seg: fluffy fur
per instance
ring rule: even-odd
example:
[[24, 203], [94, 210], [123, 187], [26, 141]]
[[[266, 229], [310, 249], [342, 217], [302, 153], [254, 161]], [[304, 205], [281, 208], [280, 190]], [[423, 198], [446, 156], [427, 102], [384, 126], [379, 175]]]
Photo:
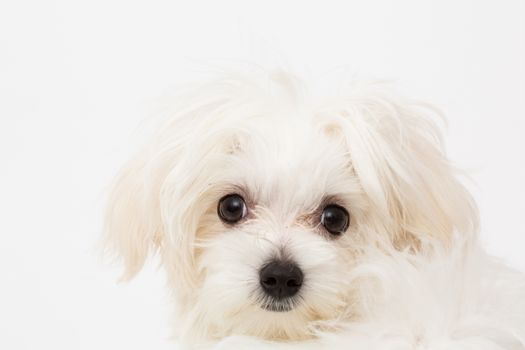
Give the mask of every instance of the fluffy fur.
[[[149, 254], [158, 251], [177, 305], [176, 335], [190, 347], [236, 348], [347, 349], [477, 349], [525, 349], [525, 283], [522, 277], [490, 259], [477, 247], [477, 208], [445, 156], [441, 139], [440, 118], [432, 108], [379, 91], [373, 86], [359, 86], [322, 97], [311, 96], [302, 82], [287, 73], [275, 72], [247, 77], [233, 73], [199, 86], [179, 99], [177, 111], [169, 116], [147, 146], [125, 166], [117, 180], [109, 204], [107, 216], [107, 246], [122, 259], [126, 267], [125, 278], [131, 278], [139, 271]], [[296, 261], [306, 276], [298, 296], [286, 301], [291, 310], [286, 312], [267, 311], [262, 306], [269, 301], [261, 290], [258, 271], [269, 259], [278, 257]], [[347, 208], [351, 216], [350, 228], [341, 237], [333, 238], [319, 225], [320, 208], [332, 202]], [[216, 214], [219, 198], [235, 192], [246, 199], [249, 215], [237, 225], [225, 225]]]

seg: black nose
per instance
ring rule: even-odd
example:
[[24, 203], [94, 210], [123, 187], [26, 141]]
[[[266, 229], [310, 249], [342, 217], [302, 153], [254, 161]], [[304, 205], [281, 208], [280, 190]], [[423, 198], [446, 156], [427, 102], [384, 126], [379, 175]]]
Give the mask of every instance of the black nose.
[[290, 262], [276, 261], [272, 261], [263, 267], [260, 271], [260, 283], [265, 293], [277, 299], [281, 299], [295, 295], [299, 290], [303, 282], [303, 274], [300, 268], [296, 265]]

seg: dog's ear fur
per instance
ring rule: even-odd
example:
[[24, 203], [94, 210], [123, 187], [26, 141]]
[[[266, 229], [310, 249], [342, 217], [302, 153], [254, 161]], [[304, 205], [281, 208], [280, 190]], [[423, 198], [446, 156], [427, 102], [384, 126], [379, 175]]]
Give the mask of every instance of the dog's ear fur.
[[469, 193], [458, 179], [457, 172], [450, 164], [445, 154], [439, 124], [440, 115], [436, 110], [425, 105], [403, 100], [399, 97], [374, 91], [367, 91], [363, 94], [358, 94], [343, 102], [336, 111], [342, 121], [343, 135], [348, 147], [353, 167], [360, 180], [364, 190], [372, 202], [372, 210], [381, 215], [379, 222], [384, 223], [394, 243], [399, 246], [417, 246], [424, 241], [435, 238], [445, 241], [449, 240], [456, 231], [462, 234], [473, 234], [477, 232], [478, 218], [477, 208]]
[[[196, 155], [188, 151], [197, 142], [196, 136], [206, 129], [202, 120], [218, 118], [217, 110], [227, 102], [221, 94], [222, 90], [212, 84], [210, 91], [190, 92], [174, 98], [167, 107], [166, 117], [137, 155], [124, 166], [114, 182], [108, 202], [105, 220], [105, 238], [103, 243], [105, 252], [123, 261], [125, 267], [124, 280], [134, 277], [140, 270], [151, 253], [160, 252], [163, 260], [168, 255], [176, 258], [181, 270], [190, 275], [189, 265], [193, 262], [193, 237], [196, 227], [193, 216], [187, 214], [189, 204], [181, 189], [191, 185], [194, 179], [188, 177], [185, 167]], [[163, 248], [170, 244], [169, 252], [164, 255]]]
[[122, 279], [126, 280], [135, 276], [142, 267], [149, 254], [159, 248], [163, 238], [163, 232], [159, 206], [160, 189], [163, 175], [153, 164], [146, 151], [142, 151], [125, 165], [116, 179], [108, 201], [105, 224], [105, 249], [112, 255], [123, 261], [125, 269]]

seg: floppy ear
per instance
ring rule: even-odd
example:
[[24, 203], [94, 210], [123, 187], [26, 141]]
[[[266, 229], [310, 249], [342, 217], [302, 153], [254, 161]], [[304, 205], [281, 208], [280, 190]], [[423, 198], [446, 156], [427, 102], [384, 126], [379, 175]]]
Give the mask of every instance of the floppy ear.
[[[105, 250], [124, 262], [125, 270], [123, 279], [129, 279], [136, 275], [150, 254], [159, 251], [162, 255], [163, 262], [170, 260], [167, 264], [171, 270], [178, 268], [184, 273], [190, 275], [193, 262], [194, 235], [198, 225], [195, 213], [189, 214], [194, 195], [199, 195], [200, 191], [193, 188], [196, 182], [193, 173], [197, 167], [206, 168], [206, 164], [200, 161], [206, 152], [210, 153], [214, 148], [213, 142], [209, 141], [200, 154], [194, 148], [213, 136], [195, 136], [207, 133], [208, 123], [213, 123], [222, 116], [220, 112], [229, 101], [222, 94], [226, 89], [221, 85], [212, 85], [208, 90], [204, 89], [198, 93], [190, 91], [186, 94], [176, 97], [166, 108], [166, 117], [153, 134], [145, 148], [125, 165], [116, 179], [108, 202], [105, 221]], [[189, 281], [195, 276], [183, 276]]]
[[125, 268], [123, 279], [129, 279], [135, 276], [142, 267], [146, 259], [151, 252], [158, 250], [162, 240], [163, 232], [159, 206], [159, 199], [163, 173], [153, 165], [147, 152], [143, 151], [125, 165], [117, 177], [110, 195], [106, 213], [105, 246], [109, 252], [123, 261]]
[[446, 157], [436, 116], [440, 117], [437, 112], [428, 106], [407, 101], [376, 92], [363, 93], [346, 100], [337, 112], [343, 120], [344, 135], [352, 160], [352, 164], [364, 190], [372, 202], [372, 210], [381, 216], [380, 220], [397, 246], [416, 245], [431, 238], [447, 241], [455, 231], [464, 234], [474, 234], [477, 230], [478, 215], [476, 207], [469, 193], [457, 178], [457, 172], [451, 165]]

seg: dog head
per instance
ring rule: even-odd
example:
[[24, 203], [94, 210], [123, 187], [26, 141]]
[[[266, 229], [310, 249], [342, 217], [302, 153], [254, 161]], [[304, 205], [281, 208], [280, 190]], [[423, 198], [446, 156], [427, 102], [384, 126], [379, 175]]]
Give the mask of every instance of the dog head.
[[302, 83], [292, 76], [280, 73], [251, 79], [230, 76], [218, 79], [186, 95], [177, 111], [167, 119], [146, 147], [125, 166], [117, 180], [110, 201], [107, 216], [108, 245], [123, 259], [127, 278], [137, 273], [150, 253], [158, 251], [178, 302], [180, 333], [182, 337], [218, 339], [235, 333], [274, 339], [302, 339], [310, 336], [312, 330], [340, 317], [359, 317], [359, 295], [355, 293], [356, 280], [349, 277], [361, 258], [373, 250], [407, 249], [416, 254], [434, 242], [447, 242], [455, 231], [470, 235], [476, 231], [476, 211], [469, 195], [457, 179], [443, 152], [440, 133], [433, 111], [421, 105], [366, 88], [331, 97], [315, 98], [308, 95]]

